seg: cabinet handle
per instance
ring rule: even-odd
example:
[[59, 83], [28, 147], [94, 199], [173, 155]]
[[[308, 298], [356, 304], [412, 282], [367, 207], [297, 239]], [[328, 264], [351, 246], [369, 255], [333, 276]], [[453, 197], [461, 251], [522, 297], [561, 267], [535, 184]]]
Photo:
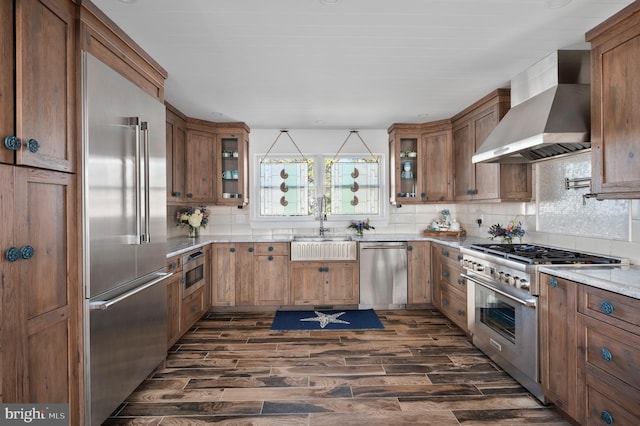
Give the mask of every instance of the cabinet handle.
[[199, 310], [198, 305], [193, 305], [192, 307], [192, 311], [195, 312], [197, 312]]
[[269, 252], [272, 252], [274, 250], [273, 246], [269, 246], [268, 249]]
[[558, 286], [558, 282], [556, 278], [552, 277], [549, 280], [549, 285], [552, 287], [556, 287]]
[[175, 191], [171, 193], [173, 194], [172, 195], [176, 197], [180, 197], [181, 196], [181, 192]]
[[19, 138], [15, 136], [12, 135], [10, 136], [5, 137], [4, 144], [6, 148], [10, 150], [15, 151], [19, 150], [21, 146], [21, 142]]
[[249, 247], [248, 250], [248, 252], [252, 253], [254, 250], [254, 248], [253, 247]]
[[459, 261], [463, 260], [463, 257], [460, 253], [457, 257], [458, 262]]
[[610, 315], [614, 312], [614, 308], [613, 304], [605, 300], [601, 302], [600, 307], [601, 311], [606, 314], [609, 315]]
[[448, 257], [449, 255], [449, 254], [448, 250], [444, 249], [442, 249], [442, 255]]
[[601, 412], [601, 418], [606, 424], [611, 425], [615, 422], [614, 421], [613, 416], [607, 411], [605, 410]]
[[463, 285], [464, 283], [464, 279], [460, 278], [458, 278], [457, 282], [459, 285]]
[[235, 247], [234, 249], [233, 247], [228, 250], [232, 253], [236, 252], [235, 251]]
[[15, 247], [11, 247], [7, 251], [6, 250], [5, 257], [9, 262], [13, 262], [17, 261], [20, 257], [20, 251], [19, 249]]
[[609, 362], [612, 360], [612, 353], [606, 348], [602, 348], [600, 351], [600, 353], [601, 357], [604, 361]]
[[457, 314], [458, 316], [462, 316], [464, 313], [464, 311], [463, 311], [459, 309], [458, 311], [457, 309]]
[[414, 250], [413, 249], [413, 247], [411, 246], [407, 246], [407, 250], [410, 251]]
[[268, 256], [268, 260], [271, 261], [273, 261], [273, 256], [269, 255], [271, 256]]
[[27, 143], [28, 150], [33, 153], [36, 153], [38, 150], [40, 146], [39, 142], [35, 139], [29, 139]]
[[187, 193], [187, 198], [193, 198], [193, 194], [191, 193]]
[[447, 306], [449, 303], [447, 299], [445, 298], [444, 297], [442, 302], [444, 306]]
[[449, 272], [447, 271], [443, 271], [442, 274], [443, 278], [448, 278], [449, 276]]

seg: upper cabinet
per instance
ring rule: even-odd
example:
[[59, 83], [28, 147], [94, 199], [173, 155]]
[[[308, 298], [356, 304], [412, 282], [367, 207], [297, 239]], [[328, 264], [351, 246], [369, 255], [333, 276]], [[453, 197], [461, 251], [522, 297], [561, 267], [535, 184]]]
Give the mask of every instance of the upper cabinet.
[[453, 130], [453, 141], [455, 172], [454, 199], [458, 201], [523, 201], [530, 200], [532, 196], [532, 176], [531, 165], [525, 164], [472, 164], [472, 156], [506, 113], [510, 106], [510, 95], [509, 89], [498, 89], [467, 108], [452, 118]]
[[167, 200], [169, 204], [194, 204], [242, 206], [247, 205], [249, 201], [248, 155], [249, 137], [249, 129], [245, 123], [216, 123], [186, 117], [171, 105], [167, 104], [166, 134], [167, 142]]
[[435, 122], [422, 124], [394, 124], [389, 129], [390, 181], [390, 203], [395, 204], [412, 204], [451, 201], [453, 196], [452, 173], [453, 168], [452, 159], [452, 148], [451, 123], [448, 119]]
[[0, 15], [4, 19], [0, 32], [0, 50], [2, 57], [0, 64], [0, 130], [2, 141], [0, 152], [0, 163], [23, 165], [72, 173], [75, 169], [75, 139], [78, 112], [75, 107], [76, 101], [76, 81], [75, 40], [76, 26], [75, 3], [70, 0], [26, 0], [18, 1], [4, 0], [0, 6]]
[[249, 178], [248, 173], [249, 169], [248, 160], [248, 148], [249, 128], [243, 123], [225, 123], [220, 125], [217, 131], [218, 142], [216, 155], [217, 159], [216, 190], [216, 204], [222, 205], [243, 206], [249, 203], [248, 184]]
[[640, 2], [635, 2], [630, 5], [586, 34], [586, 40], [591, 43], [591, 104], [592, 176], [592, 190], [600, 199], [613, 198], [640, 199], [640, 102], [640, 17]]

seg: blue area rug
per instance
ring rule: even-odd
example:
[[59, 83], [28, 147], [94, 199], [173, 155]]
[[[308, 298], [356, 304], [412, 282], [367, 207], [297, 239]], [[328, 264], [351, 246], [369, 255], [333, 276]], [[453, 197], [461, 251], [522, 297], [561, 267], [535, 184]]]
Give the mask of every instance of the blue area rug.
[[272, 325], [271, 330], [280, 331], [307, 330], [365, 330], [382, 329], [384, 328], [373, 308], [367, 310], [334, 310], [312, 311], [284, 311], [278, 310], [275, 315]]

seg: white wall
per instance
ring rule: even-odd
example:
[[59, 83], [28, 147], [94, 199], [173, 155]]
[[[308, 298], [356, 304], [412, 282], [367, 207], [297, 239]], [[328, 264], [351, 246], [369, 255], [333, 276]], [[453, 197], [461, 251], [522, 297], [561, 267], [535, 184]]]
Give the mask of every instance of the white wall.
[[[580, 228], [563, 233], [555, 230], [551, 232], [537, 228], [538, 204], [534, 201], [523, 203], [464, 203], [413, 205], [405, 205], [400, 208], [391, 207], [389, 211], [389, 224], [368, 233], [392, 234], [403, 233], [421, 233], [439, 214], [441, 210], [448, 209], [467, 231], [468, 236], [485, 238], [490, 225], [494, 223], [505, 224], [517, 215], [524, 225], [526, 232], [523, 242], [535, 243], [629, 258], [634, 264], [640, 264], [640, 200], [628, 201], [628, 218], [615, 220], [627, 220], [625, 236], [613, 238], [607, 234], [607, 227], [613, 226], [606, 221], [606, 208], [594, 199], [587, 199], [586, 205], [582, 206], [582, 199], [577, 197], [578, 206], [563, 204], [563, 209], [571, 209], [566, 213], [580, 219]], [[205, 235], [240, 235], [267, 236], [290, 235], [299, 231], [285, 227], [272, 229], [252, 228], [250, 224], [249, 208], [219, 207], [211, 206], [211, 224], [201, 232]], [[290, 135], [305, 155], [322, 154], [334, 155], [349, 134], [349, 130], [318, 130], [290, 129]], [[250, 137], [250, 155], [265, 154], [279, 133], [278, 129], [268, 130], [252, 130]], [[374, 153], [388, 153], [388, 142], [386, 129], [373, 130], [361, 130], [360, 135]], [[564, 186], [564, 182], [554, 178], [551, 182], [545, 173], [539, 173], [540, 163], [534, 166], [535, 187], [553, 185]], [[286, 135], [282, 135], [271, 153], [295, 153], [296, 149]], [[354, 134], [343, 148], [344, 153], [367, 152]], [[169, 237], [185, 235], [187, 231], [173, 226], [175, 207], [169, 207]], [[551, 161], [556, 162], [581, 162], [589, 153]], [[480, 217], [484, 223], [479, 228], [475, 221]], [[341, 233], [347, 229], [332, 229], [332, 233]], [[331, 219], [325, 224], [331, 229]], [[595, 227], [600, 227], [594, 232]]]

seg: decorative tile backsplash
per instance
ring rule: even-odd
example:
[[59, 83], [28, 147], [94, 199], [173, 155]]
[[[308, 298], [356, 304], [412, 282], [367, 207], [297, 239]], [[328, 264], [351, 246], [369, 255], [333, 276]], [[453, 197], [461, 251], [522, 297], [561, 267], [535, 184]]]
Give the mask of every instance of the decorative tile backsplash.
[[589, 153], [585, 153], [567, 157], [536, 163], [537, 187], [537, 230], [541, 232], [566, 234], [589, 237], [604, 237], [612, 239], [629, 240], [630, 202], [626, 200], [611, 200], [599, 201], [594, 198], [583, 198], [591, 192], [589, 187], [577, 189], [565, 189], [565, 178], [571, 179], [591, 178], [591, 162]]

